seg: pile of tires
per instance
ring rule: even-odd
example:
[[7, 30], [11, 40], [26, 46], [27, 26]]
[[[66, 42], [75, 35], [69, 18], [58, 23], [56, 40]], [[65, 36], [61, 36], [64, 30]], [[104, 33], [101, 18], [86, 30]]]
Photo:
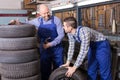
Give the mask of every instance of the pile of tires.
[[36, 31], [35, 26], [27, 24], [23, 24], [25, 25], [12, 25], [0, 26], [0, 68], [1, 80], [39, 80], [40, 78], [39, 74], [40, 72], [39, 62], [39, 58], [37, 46], [37, 38], [35, 37]]

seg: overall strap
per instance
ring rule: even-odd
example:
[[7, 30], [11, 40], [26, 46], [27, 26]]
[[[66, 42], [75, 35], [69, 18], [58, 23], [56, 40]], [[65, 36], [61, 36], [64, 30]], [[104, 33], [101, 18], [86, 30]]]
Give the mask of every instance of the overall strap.
[[43, 19], [42, 17], [40, 23], [43, 24]]
[[[39, 18], [40, 24], [43, 24], [43, 18]], [[54, 23], [54, 16], [51, 16], [51, 22]]]
[[80, 32], [80, 30], [82, 27], [81, 25], [78, 29], [78, 31], [77, 36], [79, 41], [81, 41], [79, 36]]
[[51, 16], [51, 20], [54, 25], [54, 16]]
[[38, 18], [38, 20], [40, 23], [39, 27], [42, 23], [43, 25], [43, 18]]

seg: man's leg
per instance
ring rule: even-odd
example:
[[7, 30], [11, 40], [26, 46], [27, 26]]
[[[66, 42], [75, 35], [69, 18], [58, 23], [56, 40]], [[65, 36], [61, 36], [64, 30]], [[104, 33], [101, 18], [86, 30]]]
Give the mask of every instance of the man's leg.
[[51, 56], [50, 55], [52, 54], [48, 53], [48, 51], [43, 49], [40, 54], [40, 65], [41, 75], [41, 79], [44, 80], [48, 80], [49, 76], [51, 72]]
[[101, 80], [112, 80], [111, 71], [111, 54], [110, 50], [111, 52], [110, 48], [109, 43], [106, 41], [103, 42], [98, 44], [99, 46], [99, 48], [97, 50], [97, 55], [96, 56], [98, 61], [100, 72]]
[[53, 59], [53, 70], [57, 68], [63, 64], [63, 48], [61, 46], [57, 46], [59, 47], [54, 48], [54, 52], [53, 56], [54, 54]]
[[[93, 50], [93, 47], [90, 47], [88, 54], [88, 80], [97, 80], [97, 67], [98, 69], [97, 65], [98, 66], [96, 58], [96, 49], [94, 48]], [[92, 46], [94, 46], [93, 44]]]

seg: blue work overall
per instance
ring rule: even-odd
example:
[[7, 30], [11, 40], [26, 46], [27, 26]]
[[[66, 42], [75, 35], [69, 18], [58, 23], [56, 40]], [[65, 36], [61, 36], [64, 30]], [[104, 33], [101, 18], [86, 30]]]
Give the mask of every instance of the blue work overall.
[[61, 43], [53, 47], [47, 48], [49, 49], [45, 49], [44, 50], [43, 45], [46, 41], [50, 42], [52, 41], [58, 36], [56, 27], [57, 27], [55, 23], [54, 22], [54, 18], [52, 15], [51, 19], [51, 23], [49, 24], [44, 24], [43, 22], [43, 18], [41, 19], [39, 28], [38, 29], [38, 35], [40, 39], [40, 64], [41, 76], [42, 80], [48, 80], [50, 73], [51, 75], [52, 70], [56, 69], [57, 68], [61, 65], [63, 64], [63, 48], [61, 44]]
[[[97, 79], [98, 71], [99, 69], [100, 75], [100, 80], [112, 80], [111, 71], [111, 54], [110, 50], [111, 52], [109, 42], [106, 40], [102, 41], [94, 42], [92, 40], [90, 43], [90, 47], [88, 53], [88, 80], [99, 80]], [[81, 42], [81, 40], [79, 36], [79, 32], [81, 27], [79, 27], [77, 37], [79, 39], [75, 39], [79, 42]]]

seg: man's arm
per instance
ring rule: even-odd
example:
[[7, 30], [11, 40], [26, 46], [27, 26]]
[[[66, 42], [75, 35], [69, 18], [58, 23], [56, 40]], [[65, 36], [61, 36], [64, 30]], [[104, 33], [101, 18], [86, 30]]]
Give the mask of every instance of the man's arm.
[[80, 51], [78, 55], [77, 59], [74, 65], [75, 66], [78, 68], [82, 63], [88, 52], [90, 44], [90, 35], [89, 31], [88, 31], [85, 29], [81, 28], [80, 34], [79, 38], [80, 36], [81, 42], [81, 46], [80, 44], [81, 48], [80, 46]]
[[26, 22], [27, 24], [31, 24], [35, 26], [37, 30], [39, 28], [40, 24], [40, 17], [39, 17], [37, 18], [36, 18]]
[[64, 36], [64, 32], [62, 24], [60, 19], [56, 17], [54, 17], [54, 22], [55, 22], [58, 35], [51, 43], [50, 41], [51, 46], [55, 46], [61, 42]]
[[69, 41], [69, 45], [67, 57], [67, 62], [70, 62], [72, 59], [74, 51], [75, 44], [75, 40], [71, 34], [68, 34]]

